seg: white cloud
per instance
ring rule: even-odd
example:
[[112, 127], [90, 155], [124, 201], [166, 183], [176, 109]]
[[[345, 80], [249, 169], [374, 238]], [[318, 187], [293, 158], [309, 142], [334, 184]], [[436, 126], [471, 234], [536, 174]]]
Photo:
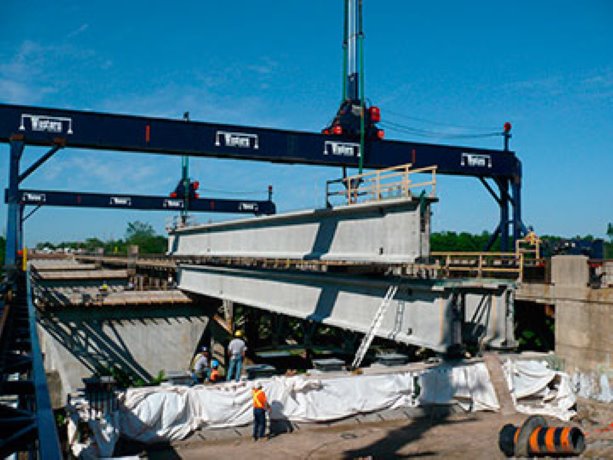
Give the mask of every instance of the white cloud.
[[25, 104], [33, 104], [40, 103], [44, 100], [46, 95], [59, 92], [70, 85], [70, 81], [65, 77], [67, 68], [72, 64], [85, 62], [91, 67], [103, 69], [112, 66], [112, 61], [100, 59], [94, 50], [81, 48], [68, 44], [63, 43], [44, 45], [31, 40], [24, 40], [13, 56], [0, 56], [0, 92], [3, 102]]
[[81, 34], [86, 31], [89, 27], [89, 25], [90, 24], [84, 23], [76, 29], [67, 34], [66, 38], [70, 39], [75, 37]]
[[278, 119], [268, 111], [266, 101], [258, 96], [234, 97], [224, 95], [222, 91], [214, 91], [206, 86], [197, 87], [190, 85], [170, 84], [164, 87], [159, 87], [145, 94], [121, 94], [102, 102], [101, 109], [107, 111], [116, 113], [143, 114], [154, 117], [181, 118], [184, 112], [189, 111], [191, 119], [195, 121], [205, 121], [235, 124], [255, 124], [259, 126], [280, 126], [282, 121]]
[[613, 69], [609, 68], [601, 70], [595, 69], [580, 75], [553, 75], [549, 77], [518, 81], [507, 84], [504, 88], [513, 92], [526, 93], [541, 97], [542, 96], [561, 96], [565, 98], [572, 95], [576, 95], [593, 99], [610, 98], [613, 94]]

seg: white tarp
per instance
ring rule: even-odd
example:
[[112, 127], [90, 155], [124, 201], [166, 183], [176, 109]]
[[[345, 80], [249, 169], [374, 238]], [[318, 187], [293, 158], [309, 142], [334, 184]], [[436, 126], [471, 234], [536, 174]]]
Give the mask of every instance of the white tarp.
[[[377, 374], [310, 377], [305, 376], [279, 377], [261, 381], [272, 409], [269, 419], [299, 422], [320, 422], [337, 420], [358, 414], [419, 405], [458, 403], [466, 410], [499, 410], [499, 404], [485, 363], [443, 364], [424, 370]], [[207, 386], [184, 387], [180, 386], [131, 389], [123, 395], [119, 410], [104, 421], [90, 420], [90, 426], [95, 434], [96, 440], [104, 452], [110, 452], [119, 435], [146, 443], [180, 440], [198, 428], [219, 428], [246, 425], [252, 422], [251, 381]], [[567, 420], [572, 415], [568, 410], [574, 402], [567, 375], [550, 370], [541, 362], [509, 362], [505, 366], [514, 400], [537, 396], [543, 401], [540, 406], [515, 405], [520, 412], [552, 415]], [[557, 387], [552, 389], [552, 382], [557, 382]]]
[[[119, 431], [129, 437], [144, 442], [181, 439], [197, 428], [219, 428], [246, 425], [252, 422], [252, 382], [242, 382], [210, 386], [182, 387], [178, 386], [136, 389], [128, 390], [122, 403]], [[283, 419], [299, 422], [320, 422], [344, 418], [358, 413], [382, 410], [394, 406], [413, 406], [413, 383], [415, 374], [407, 372], [398, 374], [368, 375], [318, 379], [300, 377], [275, 377], [269, 380], [262, 380], [263, 388], [272, 407], [271, 419]]]
[[572, 409], [576, 402], [576, 398], [573, 392], [568, 374], [550, 369], [545, 361], [517, 361], [507, 360], [503, 366], [513, 401], [518, 412], [530, 414], [548, 415], [566, 421], [570, 420], [575, 414]]
[[469, 365], [443, 365], [430, 369], [421, 376], [421, 382], [422, 392], [419, 398], [420, 404], [446, 404], [455, 399], [463, 409], [471, 411], [488, 410], [496, 411], [500, 408], [499, 403], [486, 366], [483, 362]]

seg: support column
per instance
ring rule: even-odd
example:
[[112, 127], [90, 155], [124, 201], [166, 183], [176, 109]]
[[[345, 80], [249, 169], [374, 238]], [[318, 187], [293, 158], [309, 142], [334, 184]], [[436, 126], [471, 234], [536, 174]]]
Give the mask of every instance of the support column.
[[496, 181], [498, 185], [500, 192], [500, 236], [501, 240], [500, 249], [503, 252], [509, 251], [509, 189], [508, 191], [509, 181], [505, 178]]
[[20, 221], [19, 188], [19, 169], [20, 161], [25, 145], [23, 140], [10, 140], [10, 147], [9, 174], [7, 197], [8, 210], [7, 217], [6, 252], [5, 261], [7, 272], [10, 280], [17, 270], [17, 256], [18, 246], [21, 240], [20, 232], [21, 228]]
[[260, 319], [262, 315], [261, 311], [254, 308], [245, 306], [243, 304], [242, 308], [244, 320], [244, 330], [245, 336], [249, 349], [250, 354], [254, 354], [255, 350], [259, 347], [259, 335]]
[[513, 243], [519, 240], [525, 232], [521, 216], [521, 176], [516, 176], [511, 183], [511, 187], [513, 210], [512, 227], [513, 225]]
[[25, 245], [23, 228], [24, 218], [23, 220], [25, 206], [23, 204], [19, 204], [18, 209], [18, 221], [17, 244], [17, 251], [23, 249]]
[[285, 337], [283, 333], [285, 324], [285, 318], [283, 315], [276, 313], [271, 313], [272, 316], [271, 321], [271, 325], [272, 333], [271, 337], [272, 345], [275, 348], [279, 347], [284, 341]]

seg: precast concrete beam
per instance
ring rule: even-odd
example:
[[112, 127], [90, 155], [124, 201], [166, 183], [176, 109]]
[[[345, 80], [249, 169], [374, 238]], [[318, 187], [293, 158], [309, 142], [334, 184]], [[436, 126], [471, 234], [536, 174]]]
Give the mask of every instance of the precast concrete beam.
[[303, 319], [307, 319], [358, 332], [366, 333], [390, 285], [395, 284], [399, 286], [398, 292], [385, 312], [382, 323], [377, 335], [402, 343], [425, 347], [440, 352], [447, 352], [470, 341], [496, 348], [507, 348], [515, 346], [513, 331], [513, 286], [503, 281], [411, 280], [392, 277], [370, 277], [311, 272], [222, 267], [205, 265], [188, 265], [179, 267], [179, 289]]
[[303, 211], [182, 228], [169, 233], [169, 254], [177, 256], [240, 257], [316, 260], [337, 260], [382, 263], [412, 263], [429, 255], [430, 225], [430, 206], [434, 198], [403, 198], [324, 209]]

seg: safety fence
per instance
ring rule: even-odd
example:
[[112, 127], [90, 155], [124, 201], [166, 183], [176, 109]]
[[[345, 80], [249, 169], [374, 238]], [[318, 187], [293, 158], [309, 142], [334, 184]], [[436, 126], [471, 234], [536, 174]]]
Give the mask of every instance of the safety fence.
[[[409, 198], [415, 195], [417, 190], [423, 190], [424, 194], [432, 198], [436, 196], [436, 176], [437, 166], [432, 166], [415, 169], [411, 169], [412, 164], [406, 164], [332, 180], [326, 182], [326, 202], [328, 206], [332, 206], [335, 199], [340, 199], [340, 204], [351, 205], [366, 202], [380, 201], [385, 199], [402, 198]], [[429, 179], [419, 181], [415, 179], [415, 174], [430, 174]]]

